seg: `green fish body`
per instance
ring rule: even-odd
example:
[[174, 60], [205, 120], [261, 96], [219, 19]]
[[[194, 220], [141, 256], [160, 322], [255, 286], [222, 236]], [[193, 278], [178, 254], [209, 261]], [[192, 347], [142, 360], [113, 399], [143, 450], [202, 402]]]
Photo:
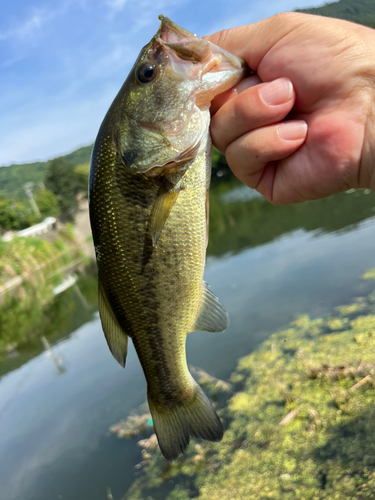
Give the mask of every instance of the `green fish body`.
[[227, 313], [203, 280], [208, 232], [208, 192], [211, 164], [210, 157], [211, 145], [209, 133], [209, 104], [214, 95], [231, 87], [244, 76], [245, 69], [242, 61], [188, 32], [161, 16], [162, 24], [156, 35], [141, 52], [133, 68], [103, 121], [94, 146], [91, 163], [89, 187], [90, 218], [97, 258], [99, 286], [99, 310], [103, 328], [110, 350], [120, 364], [125, 367], [128, 337], [132, 339], [147, 381], [149, 406], [161, 451], [168, 460], [175, 460], [187, 447], [190, 436], [215, 441], [221, 440], [223, 433], [222, 424], [208, 399], [189, 373], [185, 352], [186, 335], [193, 330], [224, 331], [228, 325]]

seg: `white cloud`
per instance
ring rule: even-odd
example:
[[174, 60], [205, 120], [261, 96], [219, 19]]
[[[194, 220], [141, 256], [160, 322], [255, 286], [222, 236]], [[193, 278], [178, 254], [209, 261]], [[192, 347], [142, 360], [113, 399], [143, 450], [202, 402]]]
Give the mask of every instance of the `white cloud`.
[[132, 64], [136, 57], [136, 51], [128, 46], [121, 44], [116, 44], [109, 53], [104, 56], [97, 58], [85, 75], [84, 80], [91, 80], [94, 78], [99, 78], [105, 75], [107, 79], [112, 74], [118, 72], [119, 68]]
[[46, 26], [51, 20], [68, 11], [69, 8], [78, 2], [81, 7], [85, 6], [88, 0], [60, 0], [54, 8], [36, 7], [31, 7], [28, 17], [17, 24], [15, 24], [6, 30], [0, 32], [0, 40], [8, 40], [17, 39], [21, 41], [27, 40], [33, 37], [42, 31], [41, 28]]
[[42, 25], [43, 23], [43, 19], [41, 15], [35, 14], [32, 17], [26, 21], [23, 26], [19, 27], [17, 31], [18, 36], [22, 38], [26, 37], [33, 34], [34, 31], [39, 29]]
[[[101, 94], [94, 97], [83, 99], [63, 99], [58, 102], [45, 102], [43, 111], [38, 105], [20, 113], [21, 117], [17, 123], [13, 123], [10, 131], [3, 125], [0, 130], [0, 166], [16, 163], [43, 161], [69, 152], [81, 146], [92, 143], [98, 131], [101, 122], [110, 104], [119, 89], [107, 86]], [[35, 107], [40, 109], [37, 114]], [[35, 116], [39, 117], [35, 121]]]
[[43, 24], [47, 21], [49, 17], [46, 12], [40, 10], [34, 12], [31, 16], [22, 23], [7, 30], [3, 32], [0, 32], [0, 40], [8, 40], [16, 38], [22, 40], [29, 38], [39, 31]]
[[122, 10], [123, 10], [124, 7], [128, 0], [110, 0], [106, 2], [106, 3], [113, 12], [118, 12]]
[[24, 55], [17, 55], [19, 56], [12, 57], [3, 61], [0, 66], [2, 68], [7, 68], [15, 64], [23, 59], [24, 59]]

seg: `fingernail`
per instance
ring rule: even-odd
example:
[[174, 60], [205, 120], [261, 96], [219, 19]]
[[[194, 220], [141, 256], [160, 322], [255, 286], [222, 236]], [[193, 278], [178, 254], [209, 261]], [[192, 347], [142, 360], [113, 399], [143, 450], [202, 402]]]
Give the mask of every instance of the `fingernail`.
[[292, 84], [289, 79], [284, 78], [280, 78], [266, 84], [259, 89], [260, 96], [265, 103], [273, 106], [283, 104], [287, 102], [292, 98], [293, 88]]
[[302, 121], [294, 121], [292, 122], [285, 122], [280, 124], [278, 128], [278, 132], [280, 137], [285, 140], [299, 140], [305, 138], [307, 131], [307, 126], [306, 122]]

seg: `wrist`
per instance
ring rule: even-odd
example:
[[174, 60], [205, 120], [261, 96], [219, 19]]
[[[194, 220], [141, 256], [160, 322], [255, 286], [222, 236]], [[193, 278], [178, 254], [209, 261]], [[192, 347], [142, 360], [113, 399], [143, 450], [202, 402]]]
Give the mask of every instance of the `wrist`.
[[368, 188], [375, 191], [375, 81], [374, 84], [374, 89], [372, 97], [371, 110], [365, 129], [365, 133], [361, 158], [359, 181], [359, 187], [364, 188]]
[[364, 80], [367, 92], [363, 100], [363, 104], [365, 111], [366, 121], [364, 129], [364, 136], [360, 164], [360, 170], [358, 178], [360, 188], [369, 188], [375, 192], [375, 60], [373, 56], [375, 45], [375, 31], [366, 28], [366, 44], [368, 48], [367, 57], [367, 65], [366, 72], [364, 76]]

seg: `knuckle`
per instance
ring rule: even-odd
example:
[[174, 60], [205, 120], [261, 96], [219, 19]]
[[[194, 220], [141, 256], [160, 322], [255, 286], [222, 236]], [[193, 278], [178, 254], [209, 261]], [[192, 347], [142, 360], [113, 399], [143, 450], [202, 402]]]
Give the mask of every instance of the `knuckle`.
[[212, 118], [210, 130], [211, 138], [213, 144], [218, 150], [222, 152], [224, 151], [226, 147], [225, 141], [223, 138], [226, 136], [220, 132], [220, 128], [217, 124], [217, 120], [213, 119]]
[[230, 29], [225, 29], [215, 33], [212, 37], [214, 41], [214, 43], [220, 47], [225, 47], [225, 46], [227, 42]]
[[277, 24], [284, 25], [294, 22], [299, 22], [301, 18], [301, 13], [293, 12], [285, 12], [274, 15], [273, 18]]
[[237, 122], [249, 124], [250, 127], [252, 116], [254, 119], [254, 106], [259, 104], [257, 98], [255, 103], [254, 94], [250, 100], [250, 92], [253, 89], [249, 89], [249, 91], [241, 94], [235, 99], [233, 99], [233, 111]]
[[226, 148], [225, 153], [226, 160], [230, 168], [234, 168], [236, 165], [236, 148], [234, 143], [232, 143]]

